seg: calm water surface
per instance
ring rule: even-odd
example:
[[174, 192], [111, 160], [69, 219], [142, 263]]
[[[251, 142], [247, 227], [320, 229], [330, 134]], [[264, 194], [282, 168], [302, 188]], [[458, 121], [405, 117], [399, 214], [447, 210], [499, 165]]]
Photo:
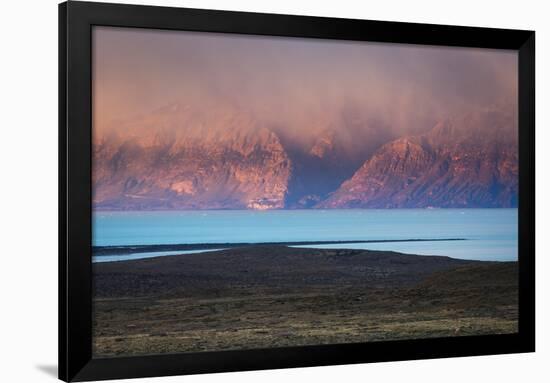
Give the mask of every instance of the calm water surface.
[[[517, 260], [517, 209], [387, 209], [381, 210], [365, 209], [347, 210], [283, 210], [261, 211], [237, 210], [202, 211], [107, 212], [101, 211], [93, 213], [93, 246], [102, 246], [252, 242], [273, 242], [416, 239], [464, 238], [466, 241], [349, 244], [310, 246], [306, 247], [392, 250], [407, 253], [427, 255], [444, 255], [456, 258], [484, 260]], [[94, 261], [107, 261], [162, 256], [187, 253], [183, 251], [170, 251], [116, 256], [94, 257]], [[195, 253], [202, 251], [189, 251]]]

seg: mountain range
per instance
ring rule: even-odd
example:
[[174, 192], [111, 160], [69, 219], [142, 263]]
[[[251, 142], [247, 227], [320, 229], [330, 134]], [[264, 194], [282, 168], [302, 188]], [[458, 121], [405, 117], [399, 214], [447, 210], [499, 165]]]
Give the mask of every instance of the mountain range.
[[200, 209], [365, 208], [387, 208], [516, 207], [518, 190], [517, 117], [512, 108], [498, 106], [471, 111], [462, 115], [441, 120], [421, 133], [412, 135], [397, 135], [380, 122], [370, 120], [351, 110], [330, 121], [317, 121], [319, 133], [304, 142], [297, 143], [288, 135], [239, 108], [218, 108], [200, 111], [178, 104], [173, 104], [121, 124], [122, 129], [133, 133], [122, 135], [114, 131], [94, 138], [93, 155], [93, 205], [97, 210]]

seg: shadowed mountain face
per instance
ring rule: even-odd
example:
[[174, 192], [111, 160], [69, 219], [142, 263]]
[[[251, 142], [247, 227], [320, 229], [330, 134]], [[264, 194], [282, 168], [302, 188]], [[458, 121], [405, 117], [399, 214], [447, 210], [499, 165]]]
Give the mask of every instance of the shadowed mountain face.
[[94, 138], [93, 163], [94, 208], [120, 210], [163, 209], [269, 209], [292, 208], [383, 208], [408, 207], [517, 207], [518, 160], [517, 155], [517, 123], [515, 114], [503, 111], [514, 108], [488, 109], [443, 121], [425, 133], [413, 136], [394, 137], [390, 128], [350, 110], [332, 119], [311, 118], [317, 122], [316, 134], [308, 140], [296, 141], [282, 130], [264, 124], [251, 114], [237, 108], [219, 107], [202, 110], [174, 104], [120, 125], [123, 129], [134, 133], [123, 138], [115, 133]]
[[285, 206], [289, 208], [310, 208], [324, 200], [345, 181], [350, 178], [363, 163], [368, 158], [382, 145], [395, 137], [389, 127], [375, 120], [366, 118], [359, 112], [351, 108], [347, 108], [335, 119], [319, 122], [319, 134], [315, 134], [307, 144], [298, 144], [294, 143], [282, 134], [283, 144], [293, 164]]
[[384, 145], [356, 171], [352, 178], [345, 182], [326, 200], [316, 206], [322, 208], [414, 208], [437, 207], [517, 207], [518, 167], [516, 117], [514, 113], [507, 113], [494, 109], [489, 109], [460, 118], [450, 119], [439, 123], [430, 131], [422, 135], [400, 138]]

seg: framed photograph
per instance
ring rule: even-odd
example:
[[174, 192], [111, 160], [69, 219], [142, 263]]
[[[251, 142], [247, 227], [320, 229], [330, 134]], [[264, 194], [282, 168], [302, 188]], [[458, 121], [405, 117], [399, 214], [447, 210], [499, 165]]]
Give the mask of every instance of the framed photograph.
[[59, 378], [76, 381], [525, 352], [534, 352], [534, 93], [535, 32], [528, 31], [97, 3], [70, 1], [59, 5]]

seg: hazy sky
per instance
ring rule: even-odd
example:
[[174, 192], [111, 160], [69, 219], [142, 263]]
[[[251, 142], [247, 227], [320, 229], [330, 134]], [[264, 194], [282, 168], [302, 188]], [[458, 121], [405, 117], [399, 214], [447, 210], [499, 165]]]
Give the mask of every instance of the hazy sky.
[[470, 109], [506, 101], [515, 107], [517, 95], [517, 55], [514, 51], [337, 41], [314, 39], [290, 38], [102, 27], [95, 27], [93, 33], [94, 130], [96, 135], [120, 126], [119, 122], [135, 118], [172, 103], [182, 103], [194, 109], [207, 111], [223, 105], [245, 109], [261, 121], [287, 131], [306, 133], [314, 132], [318, 122], [330, 120], [350, 108], [369, 118], [377, 119], [398, 132], [413, 132], [431, 127], [438, 119], [452, 116]]

